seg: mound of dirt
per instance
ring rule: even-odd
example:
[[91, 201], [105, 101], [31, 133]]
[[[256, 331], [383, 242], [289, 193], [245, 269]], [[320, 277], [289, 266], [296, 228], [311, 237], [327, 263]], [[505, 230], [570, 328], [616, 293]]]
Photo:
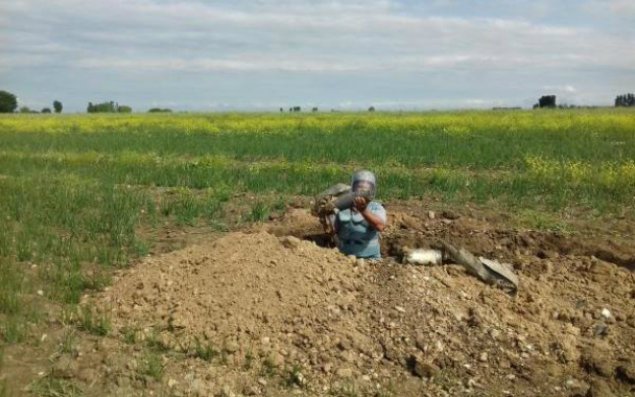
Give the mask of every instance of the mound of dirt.
[[[387, 259], [376, 263], [358, 260], [294, 237], [278, 237], [264, 231], [250, 234], [232, 232], [219, 240], [152, 258], [121, 274], [112, 287], [92, 300], [111, 317], [116, 333], [108, 339], [111, 346], [79, 357], [79, 367], [91, 366], [106, 374], [103, 386], [116, 395], [140, 395], [148, 391], [178, 395], [383, 395], [404, 396], [471, 395], [553, 395], [584, 396], [634, 393], [635, 355], [635, 280], [628, 270], [595, 258], [568, 256], [544, 258], [519, 253], [521, 289], [516, 297], [477, 281], [457, 266], [422, 267], [406, 266]], [[160, 352], [163, 377], [153, 378], [144, 373], [149, 348]], [[124, 344], [133, 330], [136, 344]]]
[[258, 351], [264, 338], [267, 351], [278, 345], [289, 343], [287, 336], [302, 332], [305, 338], [316, 339], [317, 335], [338, 324], [337, 314], [352, 303], [359, 283], [350, 260], [331, 250], [319, 249], [314, 244], [291, 237], [280, 239], [268, 233], [244, 234], [234, 232], [208, 245], [201, 245], [148, 260], [129, 272], [116, 283], [104, 298], [106, 304], [112, 304], [114, 317], [121, 326], [129, 325], [132, 320], [137, 327], [167, 331], [164, 335], [175, 340], [165, 340], [170, 346], [187, 345], [197, 339], [213, 341], [214, 346], [235, 351]]

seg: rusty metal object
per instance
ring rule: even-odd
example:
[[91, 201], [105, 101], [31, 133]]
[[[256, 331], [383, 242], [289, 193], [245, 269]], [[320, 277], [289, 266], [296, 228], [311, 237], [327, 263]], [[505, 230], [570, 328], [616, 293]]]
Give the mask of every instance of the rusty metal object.
[[371, 201], [371, 192], [361, 191], [363, 192], [352, 192], [350, 186], [342, 183], [338, 183], [322, 192], [315, 197], [311, 210], [311, 214], [318, 217], [326, 233], [332, 235], [335, 233], [333, 222], [334, 215], [343, 210], [351, 208], [356, 197], [364, 197], [368, 203]]
[[478, 258], [464, 248], [458, 248], [444, 241], [439, 242], [443, 248], [444, 256], [461, 265], [466, 268], [469, 272], [488, 284], [494, 284], [512, 288], [515, 292], [518, 288], [518, 277], [512, 271], [509, 265], [502, 264], [497, 261], [491, 260], [481, 257]]
[[335, 232], [333, 222], [333, 216], [336, 212], [337, 207], [335, 205], [336, 200], [343, 195], [352, 191], [350, 185], [339, 183], [330, 187], [319, 194], [315, 198], [311, 210], [312, 215], [317, 216], [319, 219], [326, 233], [333, 236]]
[[332, 205], [336, 198], [342, 195], [351, 191], [350, 185], [339, 183], [333, 186], [332, 186], [320, 193], [315, 197], [311, 211], [314, 216], [319, 216], [326, 213], [331, 213], [335, 207]]

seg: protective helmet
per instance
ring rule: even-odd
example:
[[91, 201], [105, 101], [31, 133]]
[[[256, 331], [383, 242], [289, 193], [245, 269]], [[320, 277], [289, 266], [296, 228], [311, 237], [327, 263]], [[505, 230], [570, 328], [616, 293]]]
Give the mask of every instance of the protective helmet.
[[352, 177], [351, 188], [353, 192], [362, 190], [366, 190], [370, 192], [371, 199], [375, 196], [376, 190], [376, 178], [374, 174], [370, 171], [366, 170], [361, 170], [354, 173]]

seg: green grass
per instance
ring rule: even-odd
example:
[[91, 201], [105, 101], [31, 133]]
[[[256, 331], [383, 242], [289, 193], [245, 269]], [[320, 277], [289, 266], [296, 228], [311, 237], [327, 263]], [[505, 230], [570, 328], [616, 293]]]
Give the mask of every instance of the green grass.
[[1, 380], [3, 381], [0, 381], [0, 397], [8, 397], [10, 396], [9, 392], [8, 387], [5, 380]]
[[199, 338], [195, 338], [194, 343], [193, 349], [193, 353], [194, 357], [195, 357], [208, 362], [211, 362], [222, 354], [209, 342], [201, 342]]
[[[5, 397], [9, 396], [9, 392], [8, 387], [6, 381], [6, 379], [1, 379], [0, 382], [0, 397]], [[2, 371], [4, 363], [4, 349], [1, 345], [0, 348], [0, 372]]]
[[[380, 195], [384, 198], [438, 194], [444, 199], [484, 201], [493, 197], [508, 204], [545, 205], [553, 210], [569, 205], [572, 199], [601, 209], [630, 200], [634, 185], [633, 111], [626, 110], [568, 111], [546, 112], [468, 112], [454, 113], [294, 116], [248, 115], [219, 115], [92, 117], [29, 118], [11, 117], [0, 119], [0, 125], [5, 127], [0, 135], [0, 163], [9, 175], [41, 175], [42, 169], [57, 176], [61, 173], [109, 186], [160, 187], [174, 188], [173, 194], [161, 197], [161, 214], [174, 216], [178, 223], [191, 224], [208, 207], [208, 217], [214, 217], [219, 205], [214, 203], [219, 192], [275, 192], [287, 194], [313, 194], [317, 188], [347, 179], [351, 171], [359, 167], [373, 168], [380, 177]], [[197, 191], [211, 189], [204, 200]]]
[[103, 336], [107, 335], [111, 330], [111, 324], [109, 319], [106, 314], [98, 314], [90, 307], [82, 306], [77, 310], [75, 322], [78, 329], [94, 335]]
[[76, 332], [71, 328], [67, 328], [64, 333], [61, 342], [59, 346], [59, 353], [64, 353], [68, 354], [73, 353], [73, 349], [75, 344], [76, 338]]
[[556, 215], [529, 209], [522, 209], [516, 215], [517, 221], [522, 226], [529, 229], [540, 230], [548, 230], [565, 234], [570, 234], [573, 232], [570, 226], [561, 220]]
[[26, 325], [25, 320], [21, 317], [24, 311], [23, 302], [23, 295], [25, 291], [25, 278], [18, 266], [8, 260], [0, 260], [0, 337], [3, 341], [11, 343], [20, 341], [24, 338]]
[[171, 348], [160, 340], [158, 335], [153, 331], [147, 337], [145, 341], [146, 346], [153, 352], [157, 353], [161, 353], [168, 352]]
[[38, 314], [30, 302], [26, 297], [29, 291], [28, 281], [22, 268], [10, 258], [4, 258], [0, 257], [0, 341], [6, 343], [14, 343], [23, 341], [26, 337], [28, 329], [28, 323], [36, 319]]
[[161, 355], [154, 352], [147, 352], [142, 359], [138, 369], [138, 374], [145, 376], [149, 376], [159, 382], [163, 376], [164, 370], [165, 368], [161, 361]]
[[134, 327], [126, 327], [122, 330], [122, 334], [124, 342], [131, 345], [136, 343], [137, 341], [137, 336], [138, 332], [140, 332], [138, 328]]
[[254, 222], [263, 222], [268, 218], [270, 211], [269, 207], [265, 204], [261, 202], [257, 202], [252, 208], [248, 218], [249, 221]]
[[[31, 306], [36, 289], [42, 289], [46, 298], [72, 308], [87, 290], [99, 290], [109, 283], [111, 272], [150, 252], [153, 233], [162, 228], [208, 227], [212, 230], [227, 230], [230, 226], [228, 208], [242, 205], [240, 220], [262, 222], [271, 214], [281, 210], [291, 195], [312, 195], [337, 182], [347, 181], [354, 170], [368, 167], [379, 175], [379, 199], [423, 197], [450, 204], [478, 203], [518, 213], [522, 223], [533, 228], [567, 230], [560, 218], [572, 207], [597, 217], [619, 214], [632, 218], [635, 192], [635, 111], [626, 109], [457, 112], [291, 115], [266, 114], [104, 115], [0, 116], [0, 335], [3, 344], [24, 341], [36, 310]], [[86, 331], [99, 334], [107, 332], [107, 324], [83, 314]], [[27, 271], [36, 263], [38, 271]]]
[[[390, 163], [408, 166], [447, 166], [492, 168], [511, 164], [521, 166], [524, 155], [543, 155], [549, 157], [598, 162], [607, 160], [632, 159], [635, 151], [628, 143], [632, 139], [632, 111], [625, 109], [592, 110], [487, 112], [446, 112], [394, 114], [252, 115], [237, 114], [207, 115], [68, 116], [51, 118], [26, 116], [6, 116], [0, 120], [4, 151], [16, 153], [70, 153], [83, 154], [74, 161], [80, 164], [93, 158], [107, 161], [109, 155], [114, 155], [124, 161], [136, 162], [135, 153], [143, 153], [146, 161], [160, 164], [165, 160], [186, 154], [191, 157], [220, 156], [243, 161], [255, 161], [267, 159], [284, 159], [290, 162], [330, 162], [341, 164], [356, 162], [376, 166]], [[26, 133], [33, 138], [25, 141], [22, 136]]]
[[37, 380], [30, 386], [30, 390], [33, 395], [41, 397], [79, 397], [83, 395], [83, 393], [81, 389], [71, 382], [66, 380], [55, 377], [50, 374]]

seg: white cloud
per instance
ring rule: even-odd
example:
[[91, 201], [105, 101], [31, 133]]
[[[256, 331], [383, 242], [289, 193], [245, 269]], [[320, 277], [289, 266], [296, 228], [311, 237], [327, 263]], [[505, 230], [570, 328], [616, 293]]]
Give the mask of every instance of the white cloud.
[[[23, 18], [37, 20], [26, 33], [23, 22], [16, 34], [8, 33], [11, 50], [38, 53], [47, 46], [52, 50], [75, 51], [74, 57], [78, 59], [106, 57], [105, 65], [111, 64], [116, 68], [137, 63], [141, 67], [179, 69], [192, 58], [190, 68], [215, 70], [229, 68], [253, 70], [252, 65], [244, 65], [240, 57], [262, 51], [264, 58], [289, 58], [291, 63], [260, 61], [264, 69], [300, 70], [327, 69], [346, 71], [357, 68], [350, 65], [361, 64], [370, 69], [382, 69], [387, 67], [440, 68], [457, 66], [512, 67], [532, 65], [562, 66], [571, 61], [608, 65], [617, 62], [622, 67], [634, 57], [625, 54], [634, 41], [600, 34], [592, 29], [545, 25], [514, 19], [426, 16], [392, 12], [398, 8], [386, 1], [323, 2], [289, 1], [258, 2], [243, 9], [217, 6], [196, 2], [171, 2], [159, 3], [148, 0], [115, 0], [107, 3], [64, 0], [54, 3], [34, 0], [18, 2], [9, 6], [7, 11], [16, 15], [15, 22]], [[320, 63], [332, 64], [335, 58], [346, 66], [322, 67]], [[42, 42], [22, 39], [24, 35], [37, 36]], [[164, 57], [166, 49], [174, 60], [156, 61]], [[214, 60], [206, 63], [201, 58]], [[305, 64], [294, 60], [299, 57]]]
[[578, 91], [574, 86], [570, 85], [546, 85], [548, 86], [543, 86], [543, 89], [547, 91], [553, 91], [557, 93], [575, 93]]
[[250, 60], [240, 57], [243, 59], [199, 59], [167, 58], [145, 59], [103, 58], [90, 58], [80, 59], [75, 65], [82, 68], [105, 69], [123, 69], [141, 71], [145, 70], [198, 72], [213, 71], [237, 71], [241, 72], [266, 71], [305, 72], [354, 72], [362, 69], [352, 64], [307, 61], [299, 59], [292, 60], [282, 59], [268, 59], [256, 57]]
[[635, 15], [635, 2], [632, 0], [608, 0], [608, 5], [610, 10], [621, 15], [624, 13], [629, 13], [627, 14]]
[[[526, 84], [577, 96], [595, 82], [581, 83], [581, 77], [567, 77], [581, 71], [602, 73], [621, 85], [634, 84], [635, 36], [623, 30], [608, 28], [595, 21], [624, 21], [620, 14], [633, 15], [635, 0], [581, 0], [581, 6], [568, 9], [560, 18], [569, 22], [555, 23], [559, 5], [545, 0], [510, 4], [501, 0], [483, 1], [474, 16], [475, 3], [452, 0], [435, 0], [424, 4], [393, 0], [266, 0], [200, 1], [156, 0], [113, 0], [106, 2], [91, 0], [13, 0], [0, 3], [0, 67], [5, 77], [0, 76], [0, 83], [19, 81], [12, 75], [29, 73], [45, 75], [51, 67], [88, 76], [108, 74], [107, 86], [136, 72], [138, 76], [148, 72], [167, 79], [176, 74], [180, 76], [221, 72], [234, 72], [244, 75], [286, 73], [306, 76], [296, 85], [304, 90], [318, 75], [367, 76], [358, 83], [365, 87], [380, 85], [400, 95], [426, 76], [434, 75], [447, 84], [458, 75], [464, 76], [465, 89], [485, 89], [482, 76], [506, 76], [501, 86]], [[390, 81], [406, 74], [411, 81], [402, 85], [399, 92]], [[480, 100], [481, 94], [475, 91], [470, 96]]]

